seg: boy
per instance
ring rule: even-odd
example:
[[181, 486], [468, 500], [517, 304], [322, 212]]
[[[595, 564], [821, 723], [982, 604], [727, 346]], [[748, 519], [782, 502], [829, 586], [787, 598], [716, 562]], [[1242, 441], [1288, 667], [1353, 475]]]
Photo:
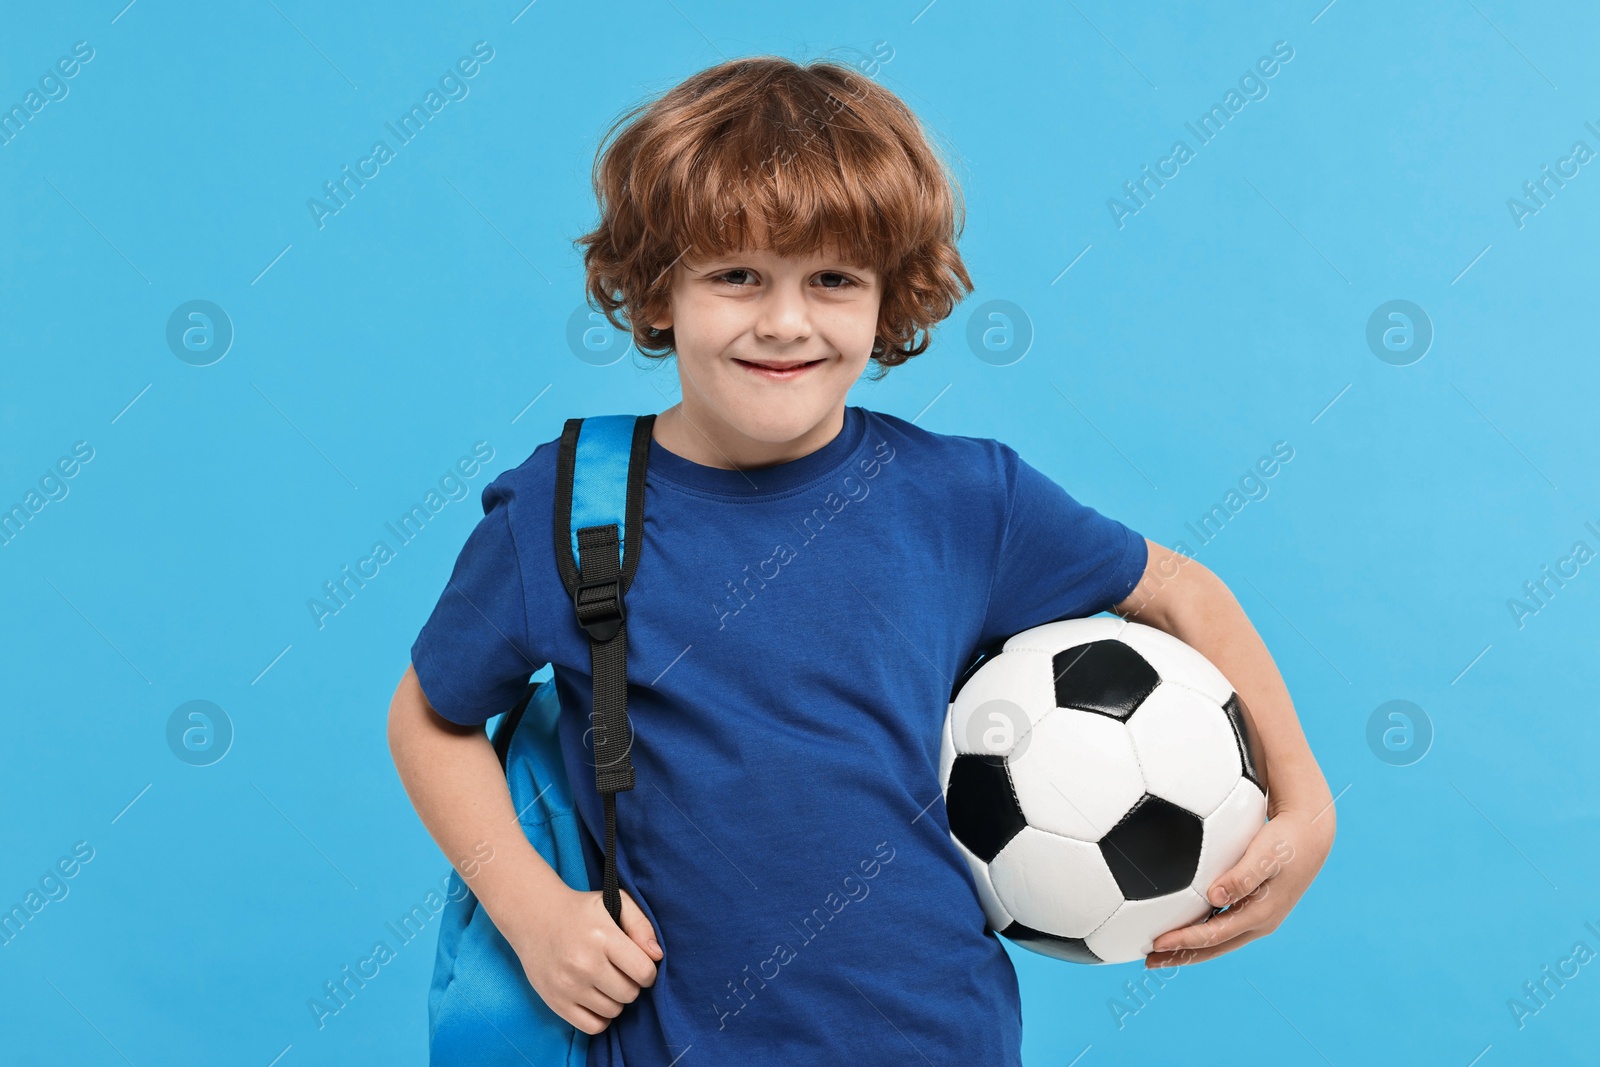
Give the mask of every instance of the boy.
[[[637, 787], [617, 795], [621, 928], [606, 915], [600, 893], [568, 889], [523, 838], [482, 722], [512, 706], [533, 671], [551, 662], [566, 707], [590, 707], [589, 646], [559, 579], [551, 543], [556, 444], [550, 441], [483, 490], [484, 513], [419, 639], [390, 709], [390, 747], [407, 790], [434, 839], [452, 861], [493, 853], [467, 880], [550, 1008], [588, 1034], [592, 1065], [1020, 1064], [1020, 1001], [1012, 965], [986, 921], [937, 799], [940, 734], [952, 683], [978, 647], [1047, 621], [1112, 610], [1174, 633], [1212, 659], [1252, 710], [1268, 758], [1272, 819], [1211, 894], [1228, 911], [1158, 939], [1147, 966], [1208, 959], [1274, 930], [1318, 870], [1334, 837], [1332, 802], [1273, 662], [1228, 589], [1209, 571], [1081, 504], [996, 440], [942, 435], [844, 402], [870, 361], [882, 372], [926, 350], [929, 331], [972, 286], [957, 251], [961, 201], [911, 113], [896, 96], [847, 67], [763, 57], [714, 66], [625, 117], [595, 163], [601, 222], [584, 238], [590, 295], [649, 354], [675, 354], [683, 395], [653, 425], [640, 567], [628, 594], [629, 698]], [[559, 739], [584, 826], [587, 867], [598, 885], [600, 812], [584, 721], [565, 713]]]

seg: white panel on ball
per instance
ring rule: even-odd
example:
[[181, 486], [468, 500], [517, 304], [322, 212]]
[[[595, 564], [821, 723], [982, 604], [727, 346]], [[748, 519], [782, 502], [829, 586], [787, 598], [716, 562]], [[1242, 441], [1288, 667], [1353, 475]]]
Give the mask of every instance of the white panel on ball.
[[1223, 801], [1241, 779], [1242, 769], [1236, 737], [1226, 714], [1218, 703], [1190, 688], [1163, 682], [1136, 710], [1126, 724], [1144, 776], [1147, 791], [1205, 818]]
[[1061, 620], [1031, 628], [1013, 636], [1005, 642], [1004, 651], [1009, 654], [1015, 650], [1042, 651], [1051, 656], [1066, 649], [1097, 641], [1117, 638], [1128, 623], [1120, 616], [1095, 617]]
[[1260, 790], [1248, 779], [1240, 778], [1235, 787], [1218, 808], [1205, 818], [1201, 853], [1192, 889], [1204, 896], [1217, 878], [1239, 861], [1250, 842], [1266, 822], [1266, 801]]
[[979, 900], [987, 921], [992, 929], [1000, 931], [1011, 925], [1013, 919], [997, 895], [991, 880], [987, 866], [963, 846], [959, 840], [952, 837], [952, 841], [966, 862], [973, 876]]
[[1220, 707], [1235, 692], [1225, 677], [1206, 657], [1179, 639], [1161, 630], [1142, 624], [1129, 622], [1120, 636], [1122, 641], [1141, 654], [1164, 681], [1176, 681], [1212, 698]]
[[1103, 925], [1085, 938], [1087, 947], [1108, 964], [1140, 960], [1151, 952], [1154, 939], [1171, 930], [1190, 925], [1209, 914], [1211, 906], [1189, 887], [1177, 892], [1145, 900], [1127, 901]]
[[1073, 709], [1056, 709], [1036, 724], [1026, 744], [1008, 763], [1016, 795], [1027, 825], [1086, 842], [1096, 842], [1119, 821], [1146, 790], [1126, 726], [1120, 721], [1101, 714]]
[[[1006, 653], [983, 664], [963, 685], [950, 709], [952, 743], [957, 754], [1007, 756], [1018, 740], [1043, 716], [1055, 707], [1054, 679], [1050, 656], [1037, 652]], [[1013, 721], [1013, 714], [1023, 721]]]
[[1012, 838], [988, 866], [994, 889], [1011, 915], [1028, 927], [1059, 936], [1082, 938], [1109, 918], [1124, 899], [1097, 845], [1054, 835], [1028, 826]]

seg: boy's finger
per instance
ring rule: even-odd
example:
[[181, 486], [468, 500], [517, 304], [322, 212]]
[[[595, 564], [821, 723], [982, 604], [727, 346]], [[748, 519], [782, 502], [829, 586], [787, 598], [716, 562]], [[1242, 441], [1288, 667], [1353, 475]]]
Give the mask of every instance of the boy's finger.
[[1206, 961], [1236, 949], [1264, 935], [1264, 931], [1256, 930], [1248, 930], [1224, 942], [1201, 948], [1154, 952], [1146, 956], [1145, 964], [1147, 968], [1156, 969], [1179, 966]]
[[594, 976], [594, 988], [620, 1005], [625, 1005], [635, 1000], [639, 993], [640, 986], [632, 977], [614, 964], [609, 964], [602, 973]]
[[1275, 847], [1278, 834], [1269, 832], [1270, 823], [1255, 835], [1239, 862], [1213, 881], [1207, 892], [1207, 900], [1215, 906], [1226, 906], [1247, 897], [1264, 881], [1277, 873], [1281, 866]]
[[581, 1004], [574, 1003], [570, 1015], [562, 1015], [566, 1020], [587, 1034], [596, 1034], [603, 1031], [611, 1020], [599, 1015]]
[[1244, 899], [1227, 910], [1195, 924], [1166, 932], [1154, 939], [1153, 950], [1198, 949], [1218, 944], [1237, 936], [1257, 923], [1265, 907], [1261, 896]]
[[614, 923], [608, 924], [617, 934], [609, 939], [607, 955], [611, 963], [640, 986], [652, 986], [656, 976], [656, 962], [649, 949], [639, 941], [653, 941], [653, 933], [649, 921], [624, 892], [621, 897], [623, 928], [617, 931]]
[[621, 925], [623, 930], [652, 960], [659, 961], [663, 955], [663, 951], [656, 939], [653, 927], [649, 919], [627, 893], [622, 893], [620, 898], [621, 902]]
[[579, 1001], [579, 1005], [605, 1020], [611, 1020], [620, 1015], [625, 1005], [597, 987], [590, 987], [582, 996]]
[[608, 953], [609, 961], [625, 975], [641, 987], [652, 986], [655, 980], [657, 968], [655, 962], [632, 940], [624, 938], [614, 940]]

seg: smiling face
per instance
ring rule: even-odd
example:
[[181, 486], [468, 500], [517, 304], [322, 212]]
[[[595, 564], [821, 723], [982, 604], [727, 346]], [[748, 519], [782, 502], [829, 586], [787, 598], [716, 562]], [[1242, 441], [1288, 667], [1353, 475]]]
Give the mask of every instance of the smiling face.
[[842, 262], [827, 251], [792, 259], [758, 247], [698, 262], [685, 257], [675, 264], [668, 314], [650, 325], [673, 331], [682, 395], [682, 402], [658, 416], [653, 437], [671, 452], [702, 465], [732, 469], [764, 466], [799, 458], [827, 444], [842, 428], [846, 395], [865, 370], [875, 343], [882, 283], [874, 269]]

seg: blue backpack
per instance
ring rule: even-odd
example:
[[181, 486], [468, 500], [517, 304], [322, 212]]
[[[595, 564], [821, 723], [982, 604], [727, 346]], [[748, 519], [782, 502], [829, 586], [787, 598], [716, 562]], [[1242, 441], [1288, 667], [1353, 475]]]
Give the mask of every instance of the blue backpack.
[[[623, 597], [636, 569], [642, 536], [645, 473], [655, 415], [567, 419], [559, 444], [554, 525], [556, 559], [565, 587], [573, 600], [576, 622], [590, 638], [593, 689], [593, 729], [596, 784], [604, 805], [605, 835], [602, 895], [609, 914], [620, 925], [620, 895], [616, 865], [615, 793], [633, 788], [632, 737], [626, 706], [626, 630]], [[454, 869], [443, 914], [429, 999], [431, 1067], [528, 1067], [584, 1067], [589, 1036], [554, 1013], [531, 986], [516, 954]], [[528, 685], [517, 705], [503, 716], [492, 739], [505, 771], [512, 802], [530, 843], [572, 889], [591, 891], [582, 848], [582, 832], [556, 734], [561, 708], [553, 679]]]

